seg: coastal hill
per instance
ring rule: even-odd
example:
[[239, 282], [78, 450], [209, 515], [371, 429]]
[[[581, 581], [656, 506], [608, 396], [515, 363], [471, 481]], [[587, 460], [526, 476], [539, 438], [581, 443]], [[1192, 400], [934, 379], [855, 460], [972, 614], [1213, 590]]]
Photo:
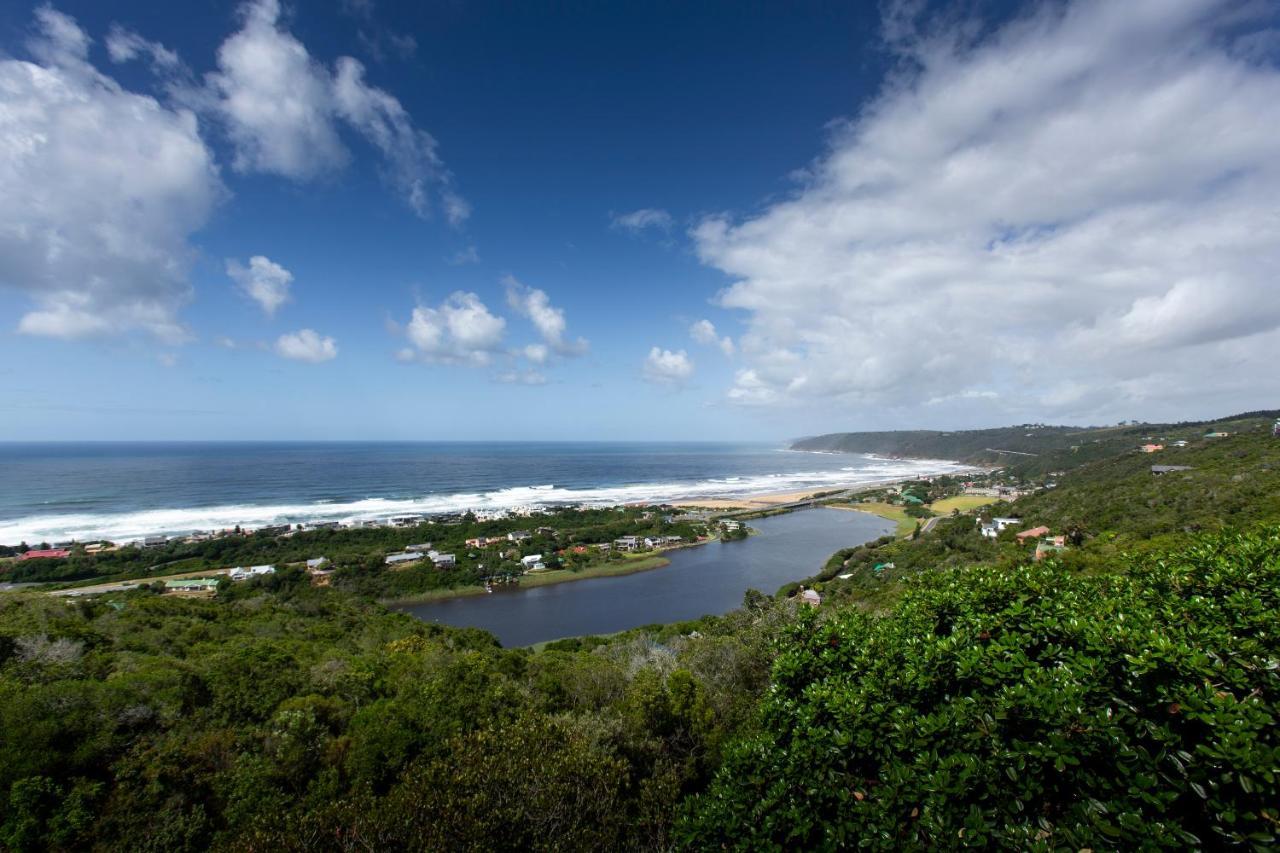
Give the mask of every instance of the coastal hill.
[[1071, 468], [1090, 461], [1111, 457], [1137, 442], [1194, 440], [1208, 431], [1233, 431], [1278, 417], [1278, 411], [1255, 411], [1207, 421], [1188, 421], [1170, 424], [1132, 423], [1095, 427], [1031, 424], [986, 429], [946, 431], [917, 430], [848, 432], [832, 433], [797, 439], [789, 447], [799, 451], [858, 453], [910, 458], [950, 459], [975, 465], [1013, 467], [1025, 474], [1047, 473], [1052, 470]]

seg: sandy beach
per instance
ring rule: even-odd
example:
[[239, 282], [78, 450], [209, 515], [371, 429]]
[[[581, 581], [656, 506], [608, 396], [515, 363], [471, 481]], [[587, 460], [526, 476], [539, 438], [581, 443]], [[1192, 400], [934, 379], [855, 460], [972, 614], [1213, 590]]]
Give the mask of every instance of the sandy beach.
[[843, 489], [832, 487], [807, 490], [745, 496], [740, 498], [716, 499], [697, 499], [677, 501], [671, 505], [683, 508], [700, 508], [718, 510], [753, 509], [766, 509], [779, 505], [807, 499], [819, 492], [843, 491]]

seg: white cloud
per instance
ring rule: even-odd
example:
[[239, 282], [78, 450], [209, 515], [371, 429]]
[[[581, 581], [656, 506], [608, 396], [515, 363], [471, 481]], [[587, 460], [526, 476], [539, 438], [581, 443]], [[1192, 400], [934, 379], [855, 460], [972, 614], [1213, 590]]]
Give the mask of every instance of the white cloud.
[[506, 324], [503, 318], [492, 314], [476, 294], [458, 291], [451, 295], [437, 308], [421, 306], [415, 308], [405, 331], [414, 349], [407, 353], [402, 350], [399, 356], [402, 360], [419, 359], [434, 363], [482, 366], [490, 363], [494, 355], [500, 352]]
[[[1250, 408], [1280, 390], [1280, 375], [1271, 363], [1280, 325], [1275, 275], [1280, 263], [1280, 70], [1230, 40], [1252, 7], [1216, 0], [1080, 0], [1068, 4], [1046, 3], [975, 44], [972, 27], [926, 33], [901, 14], [887, 23], [905, 67], [890, 77], [879, 97], [839, 130], [796, 194], [743, 221], [709, 218], [692, 231], [701, 260], [732, 277], [718, 302], [746, 313], [747, 329], [736, 343], [749, 366], [739, 373], [729, 397], [740, 402], [910, 410], [934, 401], [977, 418], [994, 410], [1082, 418], [1130, 413], [1129, 405], [1165, 406], [1141, 414], [1205, 413], [1208, 406]], [[1249, 377], [1227, 390], [1224, 375]]]
[[703, 319], [693, 323], [690, 327], [691, 337], [700, 344], [716, 346], [727, 356], [733, 356], [735, 351], [734, 341], [729, 336], [719, 337], [714, 325], [710, 320]]
[[548, 380], [546, 376], [537, 370], [515, 370], [502, 372], [495, 377], [496, 381], [505, 384], [518, 384], [536, 386], [546, 384]]
[[147, 40], [138, 34], [113, 23], [106, 40], [109, 56], [114, 63], [128, 62], [145, 56], [157, 71], [168, 74], [185, 72], [183, 64], [177, 53], [157, 42]]
[[274, 315], [275, 311], [290, 298], [290, 286], [293, 280], [293, 274], [282, 266], [261, 255], [250, 257], [248, 268], [243, 266], [237, 261], [229, 259], [226, 263], [226, 271], [244, 293], [258, 303], [264, 312], [269, 316]]
[[0, 58], [0, 284], [26, 292], [38, 306], [18, 321], [22, 333], [70, 338], [142, 330], [172, 344], [189, 336], [176, 314], [192, 293], [186, 274], [192, 254], [187, 237], [203, 226], [224, 192], [212, 155], [200, 137], [196, 116], [188, 110], [167, 108], [151, 97], [130, 92], [88, 62], [89, 38], [73, 19], [45, 6], [36, 10], [37, 33], [28, 46], [36, 62]]
[[386, 177], [420, 216], [429, 210], [429, 189], [436, 187], [448, 222], [459, 225], [471, 211], [467, 203], [450, 188], [452, 178], [437, 155], [435, 139], [415, 125], [399, 99], [365, 81], [365, 67], [353, 57], [338, 57], [332, 72], [312, 56], [304, 44], [282, 25], [279, 0], [252, 0], [241, 7], [242, 27], [222, 44], [218, 52], [218, 71], [208, 76], [209, 91], [198, 97], [221, 117], [235, 148], [234, 166], [238, 171], [273, 173], [304, 182], [345, 167], [350, 155], [339, 134], [339, 121], [357, 131], [382, 155]]
[[588, 342], [583, 337], [571, 342], [565, 340], [566, 322], [563, 310], [552, 305], [549, 297], [545, 291], [524, 285], [511, 275], [503, 277], [508, 306], [530, 320], [547, 346], [560, 355], [570, 356], [582, 354], [588, 347]]
[[314, 330], [308, 328], [281, 335], [276, 342], [276, 353], [285, 358], [313, 363], [319, 363], [331, 360], [337, 356], [338, 351], [334, 338], [322, 336]]
[[646, 379], [652, 382], [663, 384], [681, 384], [692, 376], [694, 367], [685, 350], [673, 351], [654, 346], [645, 360], [643, 373]]
[[645, 208], [622, 214], [611, 215], [612, 226], [616, 229], [628, 231], [634, 234], [640, 233], [649, 229], [654, 229], [664, 232], [669, 231], [673, 224], [673, 217], [666, 210]]

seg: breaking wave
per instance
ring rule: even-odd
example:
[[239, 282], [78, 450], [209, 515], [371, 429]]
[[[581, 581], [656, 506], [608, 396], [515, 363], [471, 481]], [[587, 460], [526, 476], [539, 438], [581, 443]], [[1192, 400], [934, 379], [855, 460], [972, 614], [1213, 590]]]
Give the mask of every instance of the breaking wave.
[[595, 487], [570, 488], [549, 484], [528, 485], [481, 492], [458, 492], [410, 498], [371, 497], [346, 501], [336, 500], [262, 505], [232, 504], [185, 508], [156, 508], [123, 513], [80, 513], [36, 514], [0, 521], [0, 543], [7, 544], [106, 539], [123, 543], [150, 535], [182, 535], [198, 530], [220, 530], [235, 527], [252, 528], [285, 523], [346, 522], [474, 510], [493, 510], [532, 505], [608, 505], [702, 499], [724, 499], [814, 489], [861, 486], [917, 476], [972, 470], [958, 463], [941, 460], [897, 460], [863, 457], [860, 464], [831, 470], [717, 478], [692, 481], [633, 483]]

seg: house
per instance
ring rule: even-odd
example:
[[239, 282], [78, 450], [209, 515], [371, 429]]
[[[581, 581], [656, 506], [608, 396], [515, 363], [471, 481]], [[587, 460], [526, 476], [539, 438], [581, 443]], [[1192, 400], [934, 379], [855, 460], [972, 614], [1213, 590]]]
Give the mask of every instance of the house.
[[240, 567], [232, 568], [227, 575], [234, 581], [245, 580], [252, 577], [263, 576], [276, 573], [275, 567], [271, 565], [259, 565], [246, 568]]
[[342, 524], [338, 521], [326, 521], [324, 522], [317, 522], [306, 525], [311, 529], [317, 530], [324, 529], [339, 529]]
[[554, 537], [558, 534], [555, 528], [544, 526], [536, 528], [536, 533], [541, 536], [547, 536]]
[[401, 552], [387, 555], [384, 560], [385, 565], [393, 565], [412, 562], [420, 560], [424, 557], [424, 554], [419, 552]]
[[521, 542], [529, 540], [533, 537], [529, 531], [521, 530], [509, 532], [507, 536], [508, 541], [513, 542]]
[[273, 536], [277, 536], [289, 533], [292, 529], [290, 525], [286, 524], [280, 525], [267, 526], [257, 529], [256, 533], [263, 535]]
[[1188, 446], [1188, 441], [1184, 440], [1180, 440], [1173, 442], [1173, 446], [1181, 448]]
[[311, 572], [322, 570], [329, 562], [328, 558], [321, 556], [321, 557], [309, 559], [306, 562], [306, 571]]
[[542, 554], [534, 554], [523, 557], [520, 561], [525, 570], [530, 570], [542, 566]]
[[424, 543], [410, 544], [405, 546], [405, 551], [415, 551], [430, 552], [433, 548], [433, 543], [429, 542]]
[[391, 517], [390, 522], [391, 526], [401, 527], [416, 526], [420, 524], [425, 520], [423, 516], [417, 515], [406, 515], [408, 516]]
[[53, 558], [64, 558], [70, 556], [70, 551], [66, 549], [38, 549], [26, 551], [18, 559], [23, 560]]
[[474, 537], [465, 540], [465, 545], [470, 548], [483, 548], [491, 541], [485, 537]]
[[720, 521], [726, 531], [735, 532], [741, 529], [742, 526], [740, 521], [729, 519]]
[[440, 553], [432, 551], [427, 554], [436, 568], [451, 568], [456, 566], [456, 558], [455, 554], [449, 553]]
[[1041, 561], [1052, 554], [1066, 550], [1065, 541], [1065, 537], [1058, 536], [1038, 542], [1034, 557], [1034, 561]]
[[809, 605], [813, 607], [818, 607], [822, 600], [820, 595], [816, 590], [810, 589], [803, 589], [798, 596], [800, 603]]
[[589, 548], [585, 546], [581, 545], [576, 545], [570, 549], [573, 554], [579, 554], [577, 555], [585, 554], [589, 552]]
[[1226, 432], [1214, 431], [1210, 431], [1205, 434], [1203, 438], [1209, 439], [1224, 438], [1229, 436], [1230, 434]]
[[1046, 535], [1050, 533], [1050, 529], [1042, 525], [1017, 533], [1016, 538], [1019, 543], [1023, 543], [1029, 539]]
[[611, 551], [613, 547], [612, 543], [599, 543], [592, 546], [597, 549], [603, 553], [607, 553]]
[[1141, 446], [1140, 449], [1142, 453], [1153, 453], [1164, 449], [1164, 444], [1159, 444], [1149, 443]]
[[168, 541], [167, 537], [163, 536], [147, 536], [142, 541], [142, 548], [160, 547], [166, 545]]
[[616, 548], [621, 551], [628, 551], [628, 552], [640, 550], [644, 545], [644, 540], [637, 536], [631, 535], [618, 538], [613, 541]]
[[981, 535], [987, 538], [995, 538], [1005, 529], [1010, 526], [1020, 524], [1022, 519], [1011, 517], [997, 517], [986, 523], [979, 522]]
[[1169, 473], [1183, 471], [1194, 470], [1192, 466], [1178, 465], [1152, 465], [1150, 469], [1152, 474], [1157, 476]]
[[195, 579], [185, 579], [169, 580], [164, 583], [165, 594], [186, 595], [192, 595], [211, 594], [215, 592], [219, 581], [219, 578], [199, 578]]

